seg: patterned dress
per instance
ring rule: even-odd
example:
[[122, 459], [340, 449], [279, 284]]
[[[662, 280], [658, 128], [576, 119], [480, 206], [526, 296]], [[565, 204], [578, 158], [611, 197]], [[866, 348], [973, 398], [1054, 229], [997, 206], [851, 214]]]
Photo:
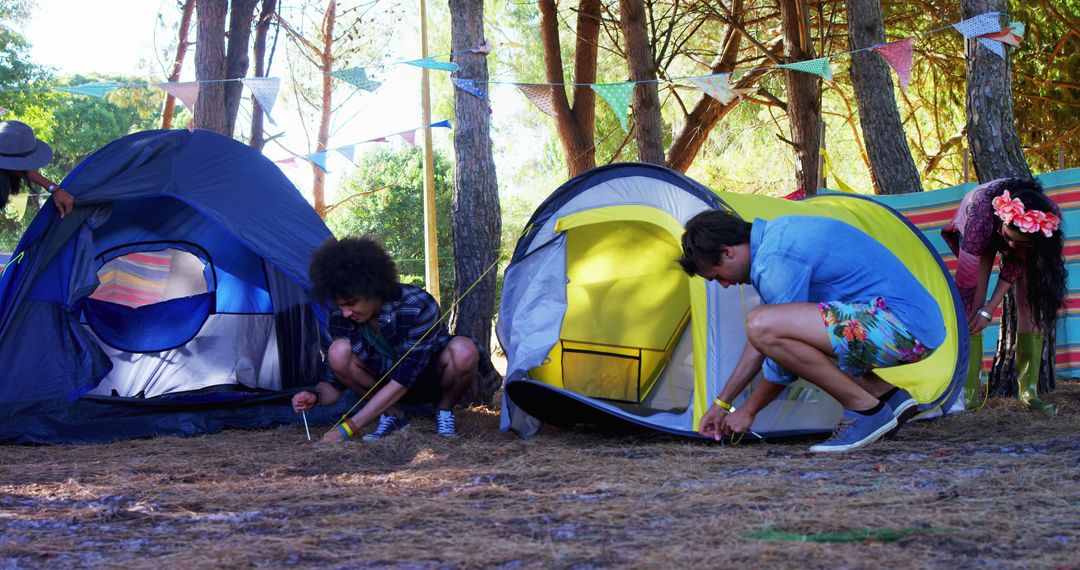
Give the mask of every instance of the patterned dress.
[[[969, 322], [986, 299], [976, 300], [975, 295], [979, 278], [979, 259], [985, 255], [1000, 254], [999, 278], [1011, 284], [1023, 278], [1026, 260], [1025, 251], [1010, 249], [998, 231], [998, 219], [994, 213], [992, 200], [1003, 192], [1002, 180], [995, 180], [979, 186], [967, 193], [960, 203], [952, 220], [941, 231], [941, 235], [957, 258], [955, 279]], [[1061, 218], [1061, 211], [1055, 204], [1053, 213]], [[1026, 299], [1017, 298], [1018, 302], [1027, 303]]]

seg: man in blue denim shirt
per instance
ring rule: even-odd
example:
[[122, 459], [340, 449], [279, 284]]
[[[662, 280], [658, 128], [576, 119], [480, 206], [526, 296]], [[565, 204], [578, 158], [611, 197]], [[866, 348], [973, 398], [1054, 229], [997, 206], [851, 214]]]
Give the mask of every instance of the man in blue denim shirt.
[[[844, 222], [816, 216], [783, 216], [770, 221], [755, 219], [752, 224], [727, 211], [716, 210], [699, 213], [687, 223], [682, 241], [684, 255], [678, 262], [687, 273], [719, 282], [725, 288], [732, 284], [753, 284], [764, 303], [750, 311], [747, 322], [747, 344], [730, 378], [700, 423], [699, 432], [717, 438], [749, 430], [756, 414], [799, 376], [824, 390], [844, 406], [844, 414], [830, 439], [810, 449], [819, 452], [848, 451], [871, 443], [894, 430], [916, 412], [916, 403], [909, 393], [886, 382], [872, 370], [916, 362], [926, 358], [946, 340], [944, 322], [937, 302], [897, 257], [870, 236]], [[765, 378], [737, 411], [729, 404], [761, 370]]]
[[435, 426], [437, 435], [454, 437], [458, 434], [452, 409], [479, 375], [495, 373], [487, 353], [472, 337], [450, 335], [440, 317], [440, 310], [433, 297], [418, 287], [398, 283], [397, 269], [391, 257], [376, 241], [364, 238], [331, 238], [314, 253], [310, 270], [315, 295], [332, 299], [338, 308], [329, 317], [328, 334], [333, 342], [326, 348], [320, 381], [313, 391], [302, 391], [293, 396], [292, 405], [298, 413], [317, 405], [330, 405], [338, 401], [346, 388], [362, 396], [373, 391], [369, 400], [354, 416], [327, 432], [322, 441], [350, 440], [356, 432], [378, 417], [377, 428], [362, 438], [370, 442], [409, 426], [397, 403], [437, 405]]

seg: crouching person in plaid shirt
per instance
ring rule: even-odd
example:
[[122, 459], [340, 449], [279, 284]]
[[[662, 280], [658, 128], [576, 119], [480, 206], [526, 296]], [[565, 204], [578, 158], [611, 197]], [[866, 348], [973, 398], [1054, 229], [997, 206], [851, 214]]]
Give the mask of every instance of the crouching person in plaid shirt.
[[436, 434], [455, 438], [458, 434], [452, 409], [480, 374], [492, 371], [489, 356], [474, 339], [466, 336], [451, 336], [440, 318], [440, 310], [433, 297], [421, 288], [399, 283], [397, 269], [392, 259], [380, 244], [368, 238], [331, 238], [315, 252], [310, 267], [310, 276], [316, 297], [332, 300], [338, 308], [329, 316], [328, 331], [331, 344], [325, 348], [320, 381], [314, 391], [301, 391], [293, 397], [292, 406], [299, 413], [318, 405], [330, 405], [337, 402], [346, 389], [363, 396], [371, 392], [366, 404], [348, 420], [325, 434], [321, 441], [336, 442], [348, 439], [378, 418], [376, 429], [362, 438], [367, 441], [378, 440], [410, 425], [397, 404], [436, 404]]

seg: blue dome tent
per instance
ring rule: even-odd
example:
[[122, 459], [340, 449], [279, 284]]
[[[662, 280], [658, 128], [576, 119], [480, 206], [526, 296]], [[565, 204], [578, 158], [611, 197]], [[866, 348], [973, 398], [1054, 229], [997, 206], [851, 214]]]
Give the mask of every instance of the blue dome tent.
[[312, 383], [319, 354], [319, 331], [326, 312], [310, 299], [307, 268], [311, 252], [332, 234], [279, 168], [252, 148], [213, 132], [177, 130], [140, 132], [109, 143], [77, 166], [61, 185], [76, 197], [76, 209], [62, 220], [53, 207], [42, 208], [24, 235], [0, 279], [0, 441], [23, 443], [110, 440], [154, 435], [216, 432], [226, 427], [257, 428], [297, 421], [287, 401], [297, 387]]

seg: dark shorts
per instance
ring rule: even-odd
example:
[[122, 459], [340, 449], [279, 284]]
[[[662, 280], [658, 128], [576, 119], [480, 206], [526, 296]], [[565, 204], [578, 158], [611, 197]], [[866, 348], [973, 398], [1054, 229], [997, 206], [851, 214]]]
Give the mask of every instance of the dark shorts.
[[[442, 380], [438, 367], [438, 360], [448, 344], [456, 336], [447, 336], [422, 371], [416, 378], [414, 384], [408, 388], [406, 393], [398, 402], [409, 405], [432, 404], [437, 404], [443, 397]], [[491, 362], [488, 351], [483, 349], [476, 340], [469, 337], [465, 337], [473, 341], [478, 351], [479, 358], [478, 365], [478, 378], [487, 378], [491, 374], [497, 374]]]

